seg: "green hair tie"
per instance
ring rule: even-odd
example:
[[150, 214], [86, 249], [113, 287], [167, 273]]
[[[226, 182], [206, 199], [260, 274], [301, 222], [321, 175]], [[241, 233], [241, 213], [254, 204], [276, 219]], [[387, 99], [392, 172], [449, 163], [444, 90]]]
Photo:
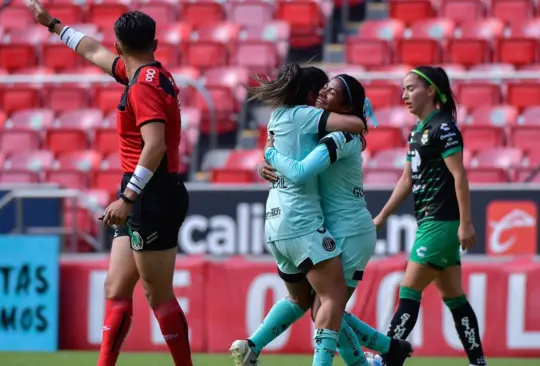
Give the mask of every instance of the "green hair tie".
[[447, 96], [441, 92], [437, 86], [427, 75], [420, 71], [416, 69], [411, 70], [411, 72], [420, 76], [426, 80], [430, 85], [434, 87], [440, 99], [443, 104], [446, 104], [447, 100]]

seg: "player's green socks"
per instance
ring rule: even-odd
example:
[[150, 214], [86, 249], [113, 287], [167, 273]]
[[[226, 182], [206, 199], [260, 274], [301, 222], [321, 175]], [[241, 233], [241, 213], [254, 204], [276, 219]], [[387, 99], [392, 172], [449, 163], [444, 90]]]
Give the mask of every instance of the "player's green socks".
[[338, 352], [345, 362], [347, 366], [370, 366], [366, 358], [356, 335], [354, 331], [348, 323], [343, 318], [342, 323], [339, 335]]
[[253, 351], [258, 355], [263, 348], [289, 328], [291, 324], [292, 324], [299, 319], [305, 314], [305, 311], [295, 303], [287, 299], [282, 299], [275, 304], [265, 318], [262, 323], [252, 336], [248, 338], [249, 344]]
[[313, 362], [312, 366], [333, 366], [333, 361], [337, 347], [338, 339], [338, 333], [334, 331], [326, 329], [316, 329], [314, 338], [315, 340], [315, 350]]
[[[350, 327], [354, 332], [361, 345], [367, 348], [378, 352], [382, 354], [387, 353], [390, 349], [390, 344], [391, 338], [379, 332], [378, 331], [362, 321], [352, 314], [348, 312], [345, 312], [343, 318], [343, 319]], [[340, 341], [341, 343], [341, 336]]]
[[398, 308], [391, 321], [387, 335], [391, 338], [405, 340], [409, 335], [413, 329], [417, 321], [420, 308], [421, 297], [422, 293], [413, 289], [402, 286], [399, 292], [399, 303]]

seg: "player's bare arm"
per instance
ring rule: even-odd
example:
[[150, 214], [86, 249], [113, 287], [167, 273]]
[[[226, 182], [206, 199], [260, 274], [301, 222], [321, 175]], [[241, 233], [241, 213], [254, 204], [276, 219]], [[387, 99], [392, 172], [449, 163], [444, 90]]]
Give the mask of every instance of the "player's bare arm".
[[457, 199], [459, 207], [460, 219], [460, 226], [458, 234], [463, 249], [467, 249], [474, 245], [476, 241], [475, 231], [472, 223], [470, 207], [470, 193], [467, 175], [463, 162], [463, 152], [458, 152], [445, 158], [444, 161], [448, 169], [454, 178], [454, 182]]
[[346, 115], [335, 113], [330, 113], [328, 118], [326, 122], [326, 130], [330, 132], [331, 131], [342, 131], [352, 133], [356, 133], [361, 134], [365, 129], [365, 124], [363, 120], [358, 117], [351, 115]]
[[412, 171], [410, 162], [406, 162], [403, 172], [391, 196], [386, 204], [381, 211], [374, 220], [377, 227], [383, 224], [389, 216], [405, 201], [410, 194], [412, 189]]
[[50, 31], [59, 35], [66, 45], [90, 62], [101, 68], [105, 72], [112, 76], [112, 68], [114, 61], [118, 56], [96, 40], [79, 32], [74, 29], [67, 26], [51, 15], [39, 0], [27, 0], [28, 7], [38, 22], [49, 29]]

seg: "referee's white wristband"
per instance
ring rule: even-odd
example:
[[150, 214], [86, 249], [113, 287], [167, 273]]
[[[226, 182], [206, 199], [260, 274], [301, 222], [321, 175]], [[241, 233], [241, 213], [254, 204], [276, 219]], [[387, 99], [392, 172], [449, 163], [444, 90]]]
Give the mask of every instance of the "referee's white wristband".
[[135, 171], [127, 185], [127, 187], [136, 193], [141, 194], [145, 187], [152, 177], [153, 173], [148, 169], [141, 165], [137, 165]]
[[65, 26], [60, 33], [60, 39], [70, 48], [75, 51], [78, 45], [81, 41], [86, 35], [80, 32], [76, 31], [72, 28], [68, 26]]

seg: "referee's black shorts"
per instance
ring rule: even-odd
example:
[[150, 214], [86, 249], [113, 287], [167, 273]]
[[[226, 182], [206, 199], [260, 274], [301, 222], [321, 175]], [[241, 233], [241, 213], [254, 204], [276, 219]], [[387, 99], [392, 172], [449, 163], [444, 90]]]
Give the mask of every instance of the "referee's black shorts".
[[[134, 205], [128, 221], [132, 233], [131, 238], [131, 248], [138, 251], [155, 251], [171, 249], [177, 246], [179, 230], [186, 216], [189, 206], [189, 196], [185, 186], [178, 175], [171, 173], [167, 174], [159, 173], [153, 176]], [[130, 236], [128, 226], [121, 226], [115, 232], [114, 237]], [[121, 193], [126, 187], [132, 174], [125, 173], [121, 183]]]

